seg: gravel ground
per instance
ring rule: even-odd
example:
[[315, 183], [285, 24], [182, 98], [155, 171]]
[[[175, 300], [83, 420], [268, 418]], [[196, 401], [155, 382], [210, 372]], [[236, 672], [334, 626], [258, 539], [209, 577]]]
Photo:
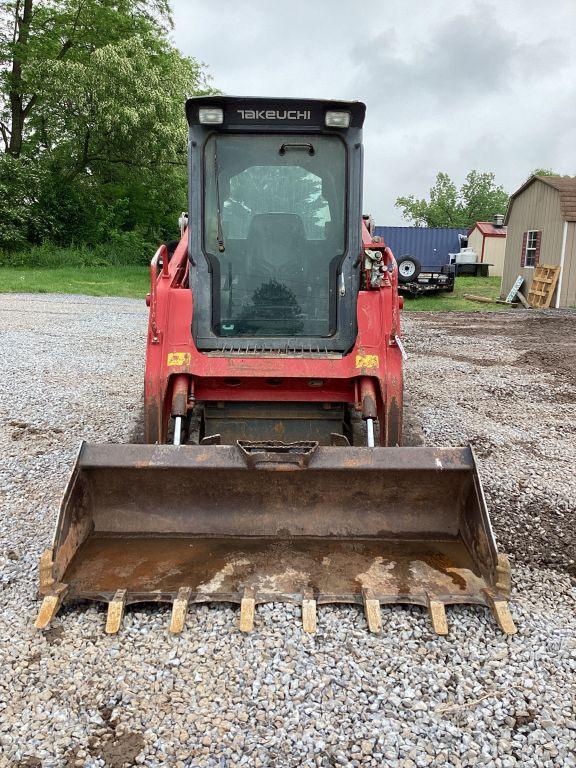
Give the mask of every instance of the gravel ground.
[[475, 444], [500, 547], [512, 555], [514, 588], [512, 611], [520, 629], [518, 636], [503, 637], [485, 610], [460, 606], [449, 609], [450, 636], [433, 636], [424, 610], [399, 606], [383, 608], [385, 631], [380, 637], [370, 635], [359, 607], [321, 607], [317, 636], [302, 634], [298, 608], [286, 605], [258, 607], [255, 633], [244, 636], [237, 631], [237, 608], [194, 606], [182, 636], [168, 636], [168, 608], [129, 609], [119, 636], [105, 636], [103, 607], [66, 608], [46, 633], [35, 632], [37, 557], [50, 539], [61, 493], [80, 438], [102, 442], [127, 440], [140, 415], [145, 307], [141, 301], [79, 297], [5, 295], [0, 297], [0, 498], [1, 502], [0, 551], [0, 766], [59, 768], [136, 765], [190, 767], [295, 766], [576, 766], [576, 589], [574, 583], [576, 313], [424, 314], [404, 319], [408, 354], [407, 386], [412, 419], [426, 444]]

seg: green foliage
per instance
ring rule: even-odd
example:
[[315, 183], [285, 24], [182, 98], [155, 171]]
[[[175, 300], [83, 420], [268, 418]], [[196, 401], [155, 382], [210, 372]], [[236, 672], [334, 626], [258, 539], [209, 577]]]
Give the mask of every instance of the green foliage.
[[[92, 254], [111, 253], [122, 263], [128, 263], [134, 252], [149, 254], [150, 244], [176, 236], [178, 212], [186, 208], [186, 124], [183, 105], [187, 95], [211, 92], [204, 66], [194, 59], [182, 56], [169, 40], [171, 22], [167, 0], [25, 0], [0, 2], [0, 109], [0, 135], [6, 152], [0, 157], [0, 250], [22, 250], [26, 244], [52, 243], [57, 246], [88, 246]], [[28, 251], [40, 257], [41, 251]]]
[[24, 246], [27, 242], [28, 234], [32, 231], [39, 190], [45, 185], [45, 175], [42, 167], [32, 160], [21, 158], [15, 158], [8, 154], [0, 154], [0, 244], [5, 248], [13, 249]]
[[326, 202], [322, 194], [322, 179], [310, 171], [300, 166], [254, 166], [246, 169], [230, 179], [230, 190], [232, 199], [241, 204], [254, 213], [273, 211], [293, 212], [302, 216], [305, 223], [312, 222], [323, 232], [325, 218], [323, 214], [326, 207]]
[[270, 332], [273, 328], [275, 335], [296, 335], [302, 331], [303, 324], [299, 317], [301, 310], [294, 293], [284, 285], [275, 280], [271, 280], [255, 290], [252, 299], [252, 304], [244, 308], [237, 324], [237, 330], [245, 335], [261, 335], [263, 323]]
[[508, 195], [501, 186], [496, 185], [494, 173], [483, 173], [473, 170], [468, 175], [459, 191], [454, 183], [446, 173], [438, 173], [435, 184], [430, 190], [430, 200], [418, 199], [413, 195], [397, 198], [396, 207], [401, 208], [405, 219], [416, 226], [468, 228], [478, 221], [492, 220], [495, 214], [505, 212], [508, 201]]
[[148, 265], [156, 249], [157, 245], [144, 239], [136, 230], [131, 232], [112, 232], [107, 242], [91, 247], [85, 245], [63, 246], [48, 242], [33, 246], [27, 246], [18, 250], [0, 249], [0, 267], [20, 267], [60, 268], [64, 266], [79, 267], [106, 267], [113, 266]]
[[134, 266], [114, 267], [66, 267], [52, 268], [25, 267], [27, 268], [0, 267], [0, 292], [55, 293], [81, 294], [96, 296], [116, 296], [133, 297], [143, 299], [149, 289], [149, 274], [147, 268]]
[[513, 308], [504, 304], [480, 304], [464, 298], [464, 294], [469, 293], [495, 299], [500, 295], [501, 277], [489, 277], [457, 276], [453, 293], [441, 292], [421, 295], [415, 298], [406, 297], [404, 305], [404, 311], [447, 311], [470, 312], [494, 312], [509, 311]]
[[119, 266], [130, 265], [149, 265], [152, 258], [157, 248], [157, 244], [148, 241], [137, 231], [121, 232], [112, 232], [106, 242], [96, 245], [93, 251], [98, 264], [102, 264]]
[[86, 247], [63, 247], [54, 245], [49, 242], [38, 246], [27, 247], [17, 251], [5, 250], [0, 250], [0, 267], [27, 268], [31, 267], [50, 268], [58, 268], [64, 266], [76, 267], [95, 266], [103, 266], [98, 263], [93, 250]]
[[529, 178], [533, 176], [559, 176], [560, 174], [550, 169], [542, 168], [538, 168], [533, 170]]

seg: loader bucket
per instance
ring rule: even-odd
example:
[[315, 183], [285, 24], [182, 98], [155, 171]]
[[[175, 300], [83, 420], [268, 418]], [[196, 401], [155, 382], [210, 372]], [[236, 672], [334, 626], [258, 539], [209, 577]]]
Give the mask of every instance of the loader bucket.
[[85, 600], [108, 602], [107, 632], [119, 630], [125, 604], [149, 601], [172, 603], [171, 631], [182, 630], [189, 603], [213, 601], [240, 603], [240, 629], [251, 630], [257, 604], [274, 600], [301, 604], [305, 630], [316, 629], [316, 605], [327, 603], [363, 604], [371, 631], [381, 630], [381, 605], [391, 603], [419, 604], [428, 608], [434, 630], [447, 633], [445, 605], [456, 603], [488, 605], [504, 632], [516, 631], [508, 610], [510, 584], [508, 560], [497, 552], [471, 448], [388, 448], [318, 447], [316, 443], [239, 445], [170, 446], [166, 445], [82, 445], [60, 509], [53, 547], [41, 557], [40, 590], [44, 599], [36, 625], [45, 628], [63, 602]]

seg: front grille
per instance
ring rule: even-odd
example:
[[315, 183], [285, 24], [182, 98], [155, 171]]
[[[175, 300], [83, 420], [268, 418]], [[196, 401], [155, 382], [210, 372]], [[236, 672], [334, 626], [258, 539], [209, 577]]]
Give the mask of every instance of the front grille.
[[203, 353], [209, 356], [216, 357], [243, 356], [262, 357], [284, 357], [341, 359], [344, 356], [340, 353], [329, 351], [324, 347], [317, 345], [300, 346], [296, 345], [287, 345], [283, 347], [268, 347], [264, 345], [259, 345], [235, 343], [234, 344], [226, 345], [221, 349]]

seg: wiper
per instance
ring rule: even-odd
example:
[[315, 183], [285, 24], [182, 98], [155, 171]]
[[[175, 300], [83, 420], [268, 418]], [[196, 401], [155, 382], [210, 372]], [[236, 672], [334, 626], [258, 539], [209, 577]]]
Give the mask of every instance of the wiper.
[[215, 137], [214, 142], [214, 162], [215, 184], [217, 215], [217, 239], [219, 252], [224, 252], [225, 248], [223, 236], [222, 221], [220, 200], [219, 181], [219, 170], [217, 150], [217, 140]]

